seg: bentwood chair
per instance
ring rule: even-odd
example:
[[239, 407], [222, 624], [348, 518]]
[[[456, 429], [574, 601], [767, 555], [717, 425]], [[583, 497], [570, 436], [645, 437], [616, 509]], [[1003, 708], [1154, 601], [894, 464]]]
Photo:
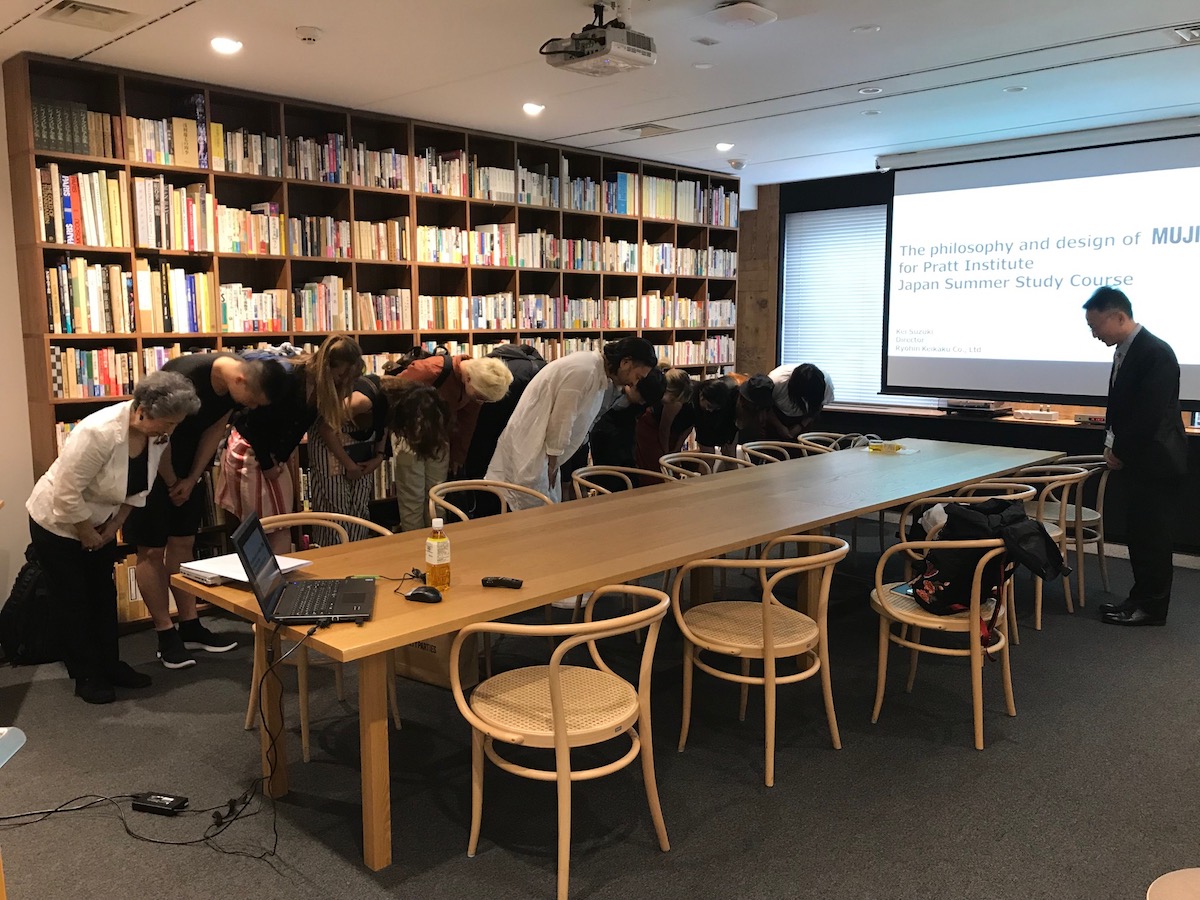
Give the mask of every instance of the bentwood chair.
[[[1090, 470], [1080, 466], [1055, 464], [1025, 467], [1010, 476], [992, 478], [993, 482], [1015, 482], [1035, 487], [1038, 492], [1037, 498], [1025, 501], [1027, 515], [1042, 524], [1058, 546], [1063, 559], [1067, 560], [1068, 524], [1068, 510], [1074, 515], [1072, 496], [1077, 495], [1083, 484], [1090, 476]], [[1041, 630], [1042, 616], [1043, 580], [1034, 575], [1035, 595], [1035, 630]], [[1074, 613], [1070, 577], [1063, 577], [1063, 589], [1068, 613]], [[1080, 607], [1084, 606], [1084, 576], [1081, 566], [1077, 576], [1080, 595]]]
[[[995, 604], [1010, 605], [1012, 598], [1012, 583], [1006, 571], [996, 597], [983, 597], [984, 572], [990, 562], [1004, 554], [1003, 539], [967, 540], [935, 540], [939, 527], [932, 530], [927, 540], [915, 541], [902, 540], [885, 550], [877, 564], [870, 603], [879, 617], [879, 635], [876, 697], [871, 722], [877, 723], [884, 698], [890, 645], [894, 644], [911, 650], [907, 692], [913, 691], [919, 653], [968, 658], [970, 667], [975, 748], [984, 749], [982, 679], [984, 655], [999, 654], [1006, 707], [1009, 716], [1016, 716], [1012, 687], [1005, 609], [995, 610]], [[968, 609], [949, 615], [936, 615], [926, 611], [912, 595], [896, 592], [906, 582], [885, 582], [885, 570], [890, 559], [897, 554], [905, 554], [907, 564], [922, 564], [931, 550], [973, 550], [980, 554], [974, 570]], [[916, 501], [905, 509], [906, 514], [923, 505], [982, 502], [988, 498], [982, 497], [931, 497]], [[923, 640], [922, 632], [966, 636], [966, 646], [948, 646]], [[995, 617], [995, 643], [984, 649], [981, 624]]]
[[[350, 515], [328, 512], [302, 512], [268, 517], [261, 520], [262, 528], [267, 532], [299, 526], [313, 526], [327, 529], [343, 544], [350, 542], [346, 524], [358, 526], [378, 536], [390, 536], [391, 532], [376, 523]], [[308, 651], [306, 647], [288, 657], [296, 662], [303, 760], [310, 762], [309, 668]], [[265, 653], [263, 649], [264, 635], [261, 628], [254, 626], [255, 653], [253, 671], [245, 724], [247, 730], [253, 727], [258, 707], [258, 686], [264, 670]], [[394, 679], [388, 678], [388, 700], [395, 725], [398, 729], [401, 723]], [[334, 662], [335, 688], [338, 699], [344, 700], [343, 663]]]
[[637, 487], [655, 483], [665, 483], [674, 482], [677, 478], [663, 472], [631, 467], [607, 465], [589, 465], [575, 470], [572, 474], [572, 483], [578, 499], [625, 490], [631, 490]]
[[533, 498], [541, 505], [548, 505], [553, 502], [548, 496], [534, 489], [502, 481], [485, 479], [467, 479], [444, 482], [429, 489], [429, 506], [431, 518], [438, 517], [446, 518], [448, 512], [459, 521], [469, 520], [469, 514], [449, 500], [449, 496], [456, 493], [478, 491], [490, 493], [499, 499], [501, 514], [511, 511], [508, 499], [510, 493], [524, 494]]
[[[597, 589], [581, 623], [548, 626], [497, 622], [469, 624], [460, 631], [452, 646], [450, 665], [452, 691], [459, 710], [472, 729], [472, 785], [471, 824], [467, 855], [475, 857], [481, 830], [485, 757], [509, 774], [556, 784], [558, 837], [557, 898], [568, 898], [571, 833], [572, 783], [609, 775], [640, 758], [646, 794], [659, 846], [664, 851], [670, 850], [655, 780], [651, 726], [650, 688], [654, 650], [670, 600], [664, 592], [638, 586], [614, 585]], [[541, 635], [562, 639], [547, 665], [518, 668], [485, 679], [466, 697], [457, 669], [464, 639], [475, 632], [502, 635]], [[596, 645], [600, 640], [647, 628], [636, 681], [627, 680], [605, 664]], [[616, 760], [592, 768], [574, 769], [571, 750], [601, 744], [619, 738], [629, 740], [628, 750]], [[598, 600], [609, 594], [632, 595], [650, 605], [636, 612], [598, 621], [592, 619]], [[500, 753], [497, 744], [554, 751], [553, 765], [542, 768], [530, 762], [512, 762]], [[567, 665], [563, 659], [570, 651], [585, 645], [594, 666]]]
[[758, 440], [744, 443], [740, 447], [749, 460], [757, 464], [783, 461], [831, 452], [831, 447], [800, 440], [792, 441]]
[[[1068, 506], [1066, 518], [1069, 527], [1067, 541], [1076, 551], [1076, 571], [1083, 573], [1086, 544], [1096, 544], [1101, 580], [1106, 592], [1110, 586], [1106, 560], [1104, 525], [1104, 505], [1108, 481], [1111, 474], [1103, 455], [1080, 455], [1063, 457], [1055, 462], [1060, 465], [1078, 466], [1089, 470], [1089, 476], [1076, 492], [1076, 502]], [[1094, 508], [1088, 507], [1084, 498], [1084, 490], [1091, 481], [1096, 481], [1096, 498]], [[1080, 580], [1081, 607], [1083, 604], [1083, 586]], [[1053, 506], [1049, 506], [1047, 514], [1054, 512]]]
[[[829, 590], [835, 565], [849, 553], [849, 545], [841, 539], [821, 536], [795, 535], [776, 538], [765, 545], [761, 558], [744, 560], [710, 559], [692, 561], [680, 568], [672, 587], [672, 609], [684, 638], [683, 707], [678, 751], [683, 752], [690, 728], [693, 667], [741, 686], [739, 720], [744, 722], [749, 685], [763, 686], [766, 725], [764, 780], [769, 788], [774, 782], [777, 687], [820, 676], [827, 720], [834, 749], [841, 748], [831, 686], [826, 622]], [[680, 595], [685, 576], [696, 569], [753, 569], [758, 575], [758, 597], [751, 600], [713, 600], [684, 609]], [[776, 597], [776, 588], [783, 579], [794, 575], [805, 578], [810, 573], [820, 576], [817, 596], [809, 598], [810, 615], [787, 606]], [[729, 672], [710, 663], [703, 654], [725, 655], [740, 660], [740, 672]], [[779, 660], [795, 659], [800, 671], [790, 674], [779, 671]], [[751, 661], [761, 661], [762, 675], [751, 675]], [[785, 548], [780, 558], [767, 558], [775, 547]], [[795, 554], [786, 553], [788, 545], [795, 545]]]
[[662, 472], [678, 479], [708, 475], [723, 469], [744, 468], [754, 465], [748, 460], [721, 454], [699, 451], [680, 451], [663, 455], [659, 460]]

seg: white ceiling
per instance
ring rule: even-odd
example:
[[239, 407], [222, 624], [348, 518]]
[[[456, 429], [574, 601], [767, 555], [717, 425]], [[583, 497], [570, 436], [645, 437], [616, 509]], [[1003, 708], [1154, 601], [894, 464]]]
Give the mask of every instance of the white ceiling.
[[[780, 20], [758, 29], [736, 30], [713, 24], [704, 17], [717, 0], [632, 0], [631, 27], [656, 39], [659, 63], [651, 68], [600, 79], [550, 68], [537, 55], [543, 41], [579, 30], [593, 15], [585, 0], [187, 0], [88, 0], [139, 14], [129, 29], [113, 34], [39, 18], [56, 0], [0, 0], [0, 58], [31, 50], [129, 68], [718, 170], [729, 156], [748, 160], [741, 177], [749, 185], [869, 171], [880, 154], [1200, 115], [1200, 43], [1185, 45], [1172, 29], [1200, 21], [1200, 10], [1192, 0], [1097, 0], [1072, 4], [1037, 0], [761, 0]], [[672, 127], [679, 133], [639, 140], [616, 129], [649, 121]], [[209, 38], [223, 34], [243, 40], [243, 52], [222, 58], [209, 49]], [[302, 45], [293, 32], [299, 25], [316, 25], [325, 33], [316, 45]], [[519, 108], [527, 99], [546, 104], [542, 116], [531, 120]], [[884, 88], [871, 98], [857, 92], [864, 85]], [[728, 154], [715, 151], [718, 140], [736, 144]], [[877, 24], [880, 30], [862, 35], [852, 28]], [[694, 42], [700, 36], [720, 41], [709, 48]]]

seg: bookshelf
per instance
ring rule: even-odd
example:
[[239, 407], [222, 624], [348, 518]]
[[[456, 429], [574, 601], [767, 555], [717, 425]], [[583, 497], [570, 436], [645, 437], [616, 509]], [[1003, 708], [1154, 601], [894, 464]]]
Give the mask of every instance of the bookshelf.
[[482, 355], [506, 340], [532, 343], [548, 359], [634, 333], [648, 337], [663, 358], [701, 376], [728, 371], [734, 362], [737, 289], [737, 179], [722, 174], [32, 54], [20, 54], [3, 64], [23, 335], [34, 468], [40, 475], [56, 457], [58, 433], [102, 404], [123, 398], [140, 375], [180, 352], [243, 348], [278, 342], [317, 343], [330, 331], [350, 331], [376, 367], [419, 344]]

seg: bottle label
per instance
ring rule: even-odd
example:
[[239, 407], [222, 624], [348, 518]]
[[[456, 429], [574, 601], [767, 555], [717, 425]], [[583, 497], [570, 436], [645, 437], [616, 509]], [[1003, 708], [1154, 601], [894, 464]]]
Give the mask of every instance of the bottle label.
[[425, 560], [427, 565], [443, 565], [450, 563], [450, 542], [446, 539], [436, 540], [432, 539], [428, 539], [425, 548]]

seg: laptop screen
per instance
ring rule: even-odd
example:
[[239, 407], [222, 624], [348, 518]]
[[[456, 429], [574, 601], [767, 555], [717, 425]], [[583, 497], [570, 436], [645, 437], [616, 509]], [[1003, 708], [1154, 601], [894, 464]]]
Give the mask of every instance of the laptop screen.
[[284, 578], [256, 513], [250, 512], [233, 534], [231, 540], [258, 600], [265, 619], [271, 620], [285, 584]]

